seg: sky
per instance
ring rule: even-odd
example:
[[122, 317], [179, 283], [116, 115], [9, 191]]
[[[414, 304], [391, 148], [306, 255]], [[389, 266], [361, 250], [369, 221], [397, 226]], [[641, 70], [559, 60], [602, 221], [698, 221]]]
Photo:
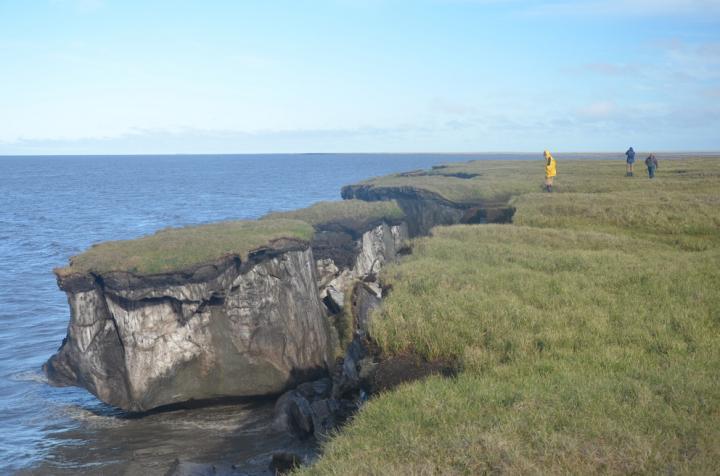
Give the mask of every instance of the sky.
[[347, 152], [620, 151], [631, 145], [642, 151], [720, 151], [720, 0], [549, 0], [258, 0], [216, 1], [167, 0], [0, 0], [0, 154], [97, 154]]

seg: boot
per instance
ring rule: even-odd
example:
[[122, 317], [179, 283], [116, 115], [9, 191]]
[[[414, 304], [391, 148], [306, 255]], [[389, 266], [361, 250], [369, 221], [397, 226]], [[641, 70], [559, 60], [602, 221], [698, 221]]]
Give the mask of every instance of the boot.
[[552, 187], [551, 185], [547, 185], [546, 188], [548, 193], [551, 193], [552, 191]]

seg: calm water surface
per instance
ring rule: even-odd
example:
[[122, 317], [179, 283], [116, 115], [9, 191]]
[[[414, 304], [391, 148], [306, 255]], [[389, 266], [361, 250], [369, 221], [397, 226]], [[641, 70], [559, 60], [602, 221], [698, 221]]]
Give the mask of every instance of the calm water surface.
[[[69, 257], [100, 241], [138, 237], [165, 227], [205, 223], [219, 220], [256, 218], [272, 210], [288, 210], [307, 206], [317, 201], [338, 199], [341, 186], [374, 176], [429, 167], [439, 163], [491, 157], [436, 155], [312, 155], [28, 157], [0, 157], [0, 410], [0, 473], [46, 474], [134, 474], [162, 474], [176, 458], [210, 462], [222, 457], [238, 462], [261, 455], [283, 443], [282, 436], [267, 433], [273, 402], [257, 402], [161, 413], [135, 419], [104, 404], [82, 389], [49, 387], [40, 370], [42, 363], [56, 351], [66, 333], [69, 313], [65, 295], [58, 290], [51, 269], [66, 264]], [[538, 158], [529, 155], [504, 158]]]

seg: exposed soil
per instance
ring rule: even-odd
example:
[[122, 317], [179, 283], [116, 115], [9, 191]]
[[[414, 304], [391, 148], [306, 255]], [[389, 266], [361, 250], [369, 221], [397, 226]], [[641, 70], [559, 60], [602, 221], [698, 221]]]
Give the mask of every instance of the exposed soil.
[[356, 241], [351, 234], [340, 231], [317, 231], [311, 244], [313, 251], [314, 258], [317, 260], [324, 259], [332, 259], [337, 266], [341, 268], [352, 268], [359, 251]]
[[516, 208], [510, 207], [473, 207], [466, 210], [460, 222], [466, 224], [511, 223]]
[[429, 171], [421, 170], [413, 171], [397, 174], [397, 176], [404, 177], [432, 176], [440, 176], [457, 178], [464, 179], [469, 179], [477, 177], [483, 175], [479, 173], [455, 172], [451, 172], [445, 173], [436, 171], [442, 170], [448, 167], [443, 166], [434, 166], [430, 172]]
[[[432, 361], [428, 361], [415, 354], [404, 354], [398, 356], [380, 357], [378, 365], [369, 382], [369, 389], [371, 394], [390, 390], [404, 383], [420, 380], [435, 375], [446, 377], [453, 377], [458, 373], [456, 362], [446, 359], [440, 359]], [[372, 344], [371, 344], [373, 353], [380, 351]]]

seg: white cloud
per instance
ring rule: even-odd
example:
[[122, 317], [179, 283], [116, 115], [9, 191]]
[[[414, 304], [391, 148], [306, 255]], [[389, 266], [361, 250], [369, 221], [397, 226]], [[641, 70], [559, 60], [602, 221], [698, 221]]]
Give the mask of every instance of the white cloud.
[[707, 96], [707, 91], [716, 89], [720, 81], [720, 42], [689, 42], [676, 39], [667, 39], [644, 45], [642, 61], [634, 64], [606, 62], [590, 63], [567, 69], [572, 75], [591, 75], [600, 79], [603, 87], [618, 88], [622, 84], [621, 89], [615, 89], [619, 93], [626, 93], [630, 90], [653, 94], [667, 103], [682, 101], [688, 103], [703, 101]]
[[578, 115], [581, 117], [593, 120], [603, 120], [611, 118], [617, 113], [618, 109], [616, 103], [610, 100], [602, 100], [600, 101], [596, 101], [583, 107], [578, 110]]
[[692, 43], [688, 43], [676, 39], [655, 45], [663, 53], [666, 63], [665, 68], [677, 73], [681, 73], [686, 79], [693, 79], [701, 81], [716, 80], [720, 80], [720, 43], [716, 42]]
[[713, 99], [720, 99], [720, 87], [715, 87], [717, 88], [708, 88], [704, 90], [703, 91], [703, 95], [708, 98]]
[[199, 153], [289, 153], [319, 151], [327, 152], [340, 151], [352, 152], [366, 150], [369, 143], [376, 145], [370, 150], [381, 151], [385, 147], [393, 150], [413, 143], [413, 138], [433, 132], [420, 126], [400, 126], [387, 128], [371, 127], [324, 129], [268, 130], [256, 132], [202, 129], [187, 127], [163, 128], [156, 129], [134, 128], [125, 133], [111, 136], [67, 139], [61, 138], [22, 138], [12, 141], [0, 142], [0, 155], [27, 154], [150, 154]]
[[432, 114], [442, 114], [452, 116], [465, 116], [478, 113], [478, 108], [469, 103], [453, 101], [445, 98], [435, 98], [431, 101], [429, 107]]

